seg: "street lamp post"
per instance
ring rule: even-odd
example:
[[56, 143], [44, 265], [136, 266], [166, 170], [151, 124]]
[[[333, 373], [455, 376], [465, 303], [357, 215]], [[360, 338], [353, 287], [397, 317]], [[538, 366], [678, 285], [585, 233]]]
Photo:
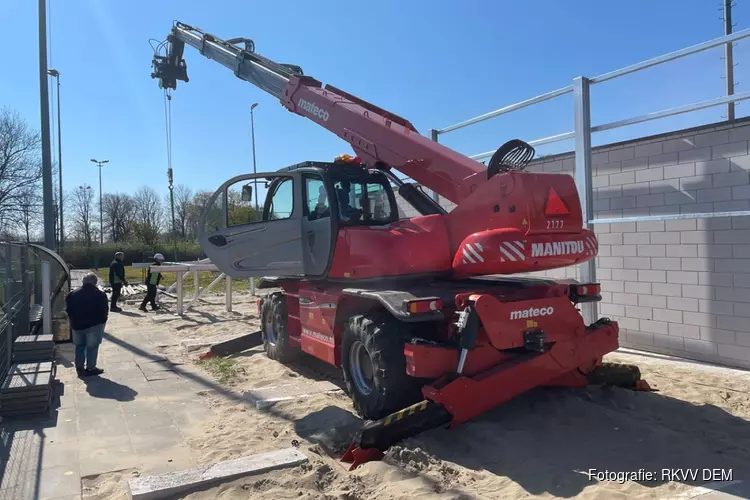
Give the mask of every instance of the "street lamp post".
[[99, 168], [99, 186], [100, 224], [100, 244], [103, 244], [103, 217], [102, 194], [102, 184], [101, 171], [102, 165], [108, 163], [108, 160], [99, 161], [95, 159], [91, 159], [90, 161], [97, 164]]
[[61, 131], [60, 83], [60, 72], [55, 69], [49, 69], [47, 74], [56, 78], [57, 96], [57, 112], [58, 154], [59, 200], [59, 232], [60, 238], [59, 243], [58, 252], [62, 251], [64, 244], [64, 232], [63, 209], [63, 187], [62, 176]]
[[[254, 127], [254, 115], [253, 111], [259, 104], [257, 103], [252, 104], [250, 109], [251, 119], [251, 131], [252, 143], [253, 165], [253, 173], [257, 175], [256, 160], [255, 146]], [[258, 201], [258, 196], [257, 179], [253, 180], [254, 185], [254, 189], [255, 207], [256, 217], [259, 217], [258, 210], [259, 210]]]
[[[87, 247], [91, 247], [91, 235], [90, 220], [88, 210], [88, 208], [86, 208], [85, 217], [85, 221], [86, 223], [85, 227], [86, 233], [85, 235], [86, 239]], [[86, 185], [84, 186], [79, 186], [78, 190], [82, 193], [86, 191], [91, 190], [91, 186]], [[82, 194], [81, 199], [82, 200], [86, 199], [86, 207], [88, 206], [88, 200], [84, 197], [87, 195]]]

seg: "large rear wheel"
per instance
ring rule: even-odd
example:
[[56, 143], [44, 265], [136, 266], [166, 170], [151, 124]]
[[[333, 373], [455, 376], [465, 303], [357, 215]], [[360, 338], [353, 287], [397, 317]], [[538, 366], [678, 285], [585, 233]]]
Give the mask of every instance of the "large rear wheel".
[[288, 326], [288, 313], [285, 298], [282, 293], [278, 292], [269, 295], [263, 302], [261, 310], [261, 319], [262, 323], [261, 327], [264, 349], [268, 357], [282, 363], [286, 363], [296, 359], [301, 351], [295, 346], [290, 345]]
[[421, 380], [408, 376], [406, 372], [406, 360], [404, 354], [404, 338], [409, 326], [385, 314], [369, 315], [359, 315], [351, 318], [344, 332], [341, 356], [342, 369], [347, 391], [353, 401], [355, 409], [364, 419], [376, 420], [421, 400]]

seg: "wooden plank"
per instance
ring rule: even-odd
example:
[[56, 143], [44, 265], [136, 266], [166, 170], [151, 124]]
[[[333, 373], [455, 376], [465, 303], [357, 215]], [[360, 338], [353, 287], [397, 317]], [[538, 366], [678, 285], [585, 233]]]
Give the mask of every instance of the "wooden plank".
[[28, 406], [32, 406], [50, 400], [50, 390], [49, 392], [36, 394], [26, 397], [19, 397], [11, 399], [0, 399], [0, 407], [3, 411], [8, 410], [22, 409]]
[[248, 456], [211, 465], [187, 470], [160, 474], [132, 479], [128, 483], [132, 500], [157, 500], [165, 498], [174, 498], [178, 493], [201, 486], [232, 480], [237, 478], [254, 474], [258, 474], [286, 467], [292, 467], [308, 461], [307, 457], [293, 447], [276, 451]]
[[44, 342], [24, 343], [22, 344], [14, 343], [13, 348], [13, 353], [20, 353], [43, 352], [51, 352], [55, 346], [53, 342]]
[[46, 351], [44, 352], [18, 353], [15, 353], [12, 360], [16, 363], [42, 362], [54, 360], [54, 353], [50, 351]]
[[2, 406], [14, 404], [17, 402], [42, 397], [48, 397], [52, 391], [52, 387], [51, 384], [41, 389], [28, 391], [5, 393], [0, 393], [0, 403]]
[[209, 352], [217, 356], [225, 356], [241, 352], [259, 346], [263, 344], [261, 331], [251, 333], [229, 340], [212, 345]]
[[14, 354], [13, 358], [15, 363], [38, 362], [50, 361], [54, 356], [54, 346], [46, 349], [39, 349], [19, 350], [13, 353]]
[[47, 401], [30, 404], [21, 409], [12, 409], [4, 410], [0, 407], [0, 415], [4, 418], [24, 417], [42, 414], [48, 412], [50, 408], [52, 398], [51, 395]]

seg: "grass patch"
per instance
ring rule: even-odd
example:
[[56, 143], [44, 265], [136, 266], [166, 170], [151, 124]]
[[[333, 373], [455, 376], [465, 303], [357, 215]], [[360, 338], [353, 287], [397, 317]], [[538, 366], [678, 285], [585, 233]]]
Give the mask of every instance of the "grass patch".
[[238, 376], [238, 367], [235, 359], [224, 357], [215, 357], [197, 361], [197, 365], [211, 373], [218, 381], [221, 385], [232, 385], [236, 380]]
[[[146, 277], [146, 270], [129, 266], [125, 266], [125, 278], [129, 284], [143, 284]], [[198, 275], [199, 286], [202, 288], [206, 286], [219, 276], [220, 272], [200, 271]], [[194, 293], [195, 289], [193, 275], [192, 271], [183, 273], [183, 282], [184, 292]], [[232, 282], [232, 291], [249, 291], [249, 279], [234, 279]], [[172, 272], [163, 272], [160, 284], [167, 287], [171, 286], [176, 280], [176, 273]], [[101, 268], [95, 271], [101, 282], [101, 284], [105, 286], [109, 284], [109, 268]], [[222, 281], [214, 287], [213, 292], [219, 293], [225, 291], [225, 285]]]

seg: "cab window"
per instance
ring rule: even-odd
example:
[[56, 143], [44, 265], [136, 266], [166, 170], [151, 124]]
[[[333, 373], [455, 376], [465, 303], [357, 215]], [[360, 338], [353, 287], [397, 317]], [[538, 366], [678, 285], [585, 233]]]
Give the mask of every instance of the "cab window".
[[290, 178], [285, 178], [274, 185], [270, 186], [272, 190], [269, 198], [266, 202], [264, 220], [281, 220], [291, 218], [294, 204], [293, 185], [293, 180]]
[[335, 183], [336, 194], [339, 208], [339, 218], [344, 223], [368, 225], [385, 224], [392, 221], [392, 209], [386, 188], [383, 184], [376, 182], [356, 182], [343, 180]]
[[322, 178], [315, 176], [305, 176], [306, 217], [311, 221], [330, 217], [330, 204], [327, 191]]

